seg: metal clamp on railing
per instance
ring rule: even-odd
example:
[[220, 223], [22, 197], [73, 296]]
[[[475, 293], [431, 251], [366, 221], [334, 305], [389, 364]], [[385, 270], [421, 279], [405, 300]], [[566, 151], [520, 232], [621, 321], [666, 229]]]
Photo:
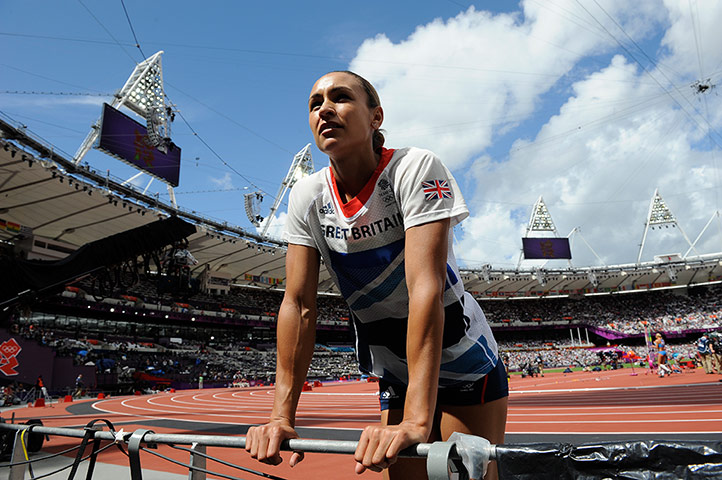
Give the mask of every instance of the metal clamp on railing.
[[[130, 437], [128, 444], [129, 463], [131, 474], [131, 480], [142, 480], [142, 470], [140, 462], [140, 453], [141, 443], [145, 441], [146, 435], [153, 434], [152, 430], [138, 429]], [[149, 442], [146, 442], [149, 448], [152, 448], [156, 445]]]

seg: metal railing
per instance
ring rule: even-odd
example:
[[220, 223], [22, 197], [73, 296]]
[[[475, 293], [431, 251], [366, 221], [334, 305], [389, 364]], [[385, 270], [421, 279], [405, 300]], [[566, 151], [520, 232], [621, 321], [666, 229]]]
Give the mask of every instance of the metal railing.
[[[250, 469], [207, 454], [207, 447], [245, 448], [246, 440], [244, 436], [190, 435], [186, 434], [158, 434], [146, 429], [140, 429], [130, 432], [117, 431], [108, 420], [96, 419], [87, 424], [83, 429], [48, 427], [36, 424], [14, 424], [0, 423], [0, 434], [14, 436], [7, 480], [25, 480], [29, 471], [31, 479], [39, 479], [70, 469], [68, 480], [73, 480], [82, 462], [88, 461], [86, 480], [91, 480], [99, 453], [114, 447], [119, 449], [127, 456], [132, 480], [143, 480], [143, 471], [140, 452], [146, 453], [187, 469], [189, 473], [188, 480], [205, 480], [208, 473], [220, 478], [240, 480], [236, 477], [207, 469], [209, 460], [242, 472], [276, 480], [285, 480], [280, 477]], [[429, 480], [469, 480], [469, 474], [456, 450], [454, 442], [436, 442], [413, 445], [401, 452], [400, 457], [411, 458], [425, 458]], [[291, 439], [283, 442], [281, 450], [309, 453], [353, 454], [357, 446], [357, 441], [344, 441], [305, 439]], [[64, 451], [31, 459], [29, 453], [29, 441], [34, 435], [37, 444], [38, 436], [45, 437], [52, 435], [81, 439], [79, 444]], [[77, 454], [72, 462], [52, 472], [35, 477], [31, 464], [73, 452]], [[183, 463], [157, 452], [157, 446], [162, 444], [189, 453], [189, 463]], [[491, 445], [486, 458], [495, 459], [495, 447]], [[86, 454], [89, 445], [91, 451]]]

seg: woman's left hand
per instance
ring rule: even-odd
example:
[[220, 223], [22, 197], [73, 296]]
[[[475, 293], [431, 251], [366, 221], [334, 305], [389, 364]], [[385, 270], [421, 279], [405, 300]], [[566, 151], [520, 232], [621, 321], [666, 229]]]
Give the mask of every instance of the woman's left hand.
[[429, 432], [426, 427], [408, 422], [403, 422], [397, 425], [373, 425], [365, 428], [359, 441], [354, 457], [357, 463], [355, 470], [358, 475], [368, 469], [375, 472], [379, 472], [396, 462], [399, 452], [409, 446], [427, 441]]

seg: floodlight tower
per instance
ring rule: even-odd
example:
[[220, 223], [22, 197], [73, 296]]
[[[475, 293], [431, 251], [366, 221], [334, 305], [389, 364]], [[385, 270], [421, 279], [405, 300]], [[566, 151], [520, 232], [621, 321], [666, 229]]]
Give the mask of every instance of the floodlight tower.
[[[163, 75], [161, 57], [164, 51], [159, 51], [153, 55], [137, 65], [124, 85], [114, 96], [111, 106], [115, 108], [122, 106], [126, 107], [146, 120], [149, 144], [166, 154], [171, 134], [171, 122], [174, 116], [172, 105], [166, 105], [163, 84]], [[93, 126], [74, 156], [74, 162], [76, 166], [93, 146], [100, 135], [100, 118]], [[167, 186], [174, 207], [176, 204], [175, 197], [172, 188]]]
[[649, 229], [659, 228], [663, 225], [668, 228], [670, 224], [678, 229], [690, 247], [685, 256], [692, 250], [699, 254], [677, 221], [674, 215], [666, 204], [656, 188], [650, 202], [649, 211], [645, 222], [645, 226], [637, 260], [638, 265], [640, 262], [647, 235]]
[[[529, 237], [530, 232], [552, 232], [554, 237], [558, 236], [556, 227], [552, 219], [550, 212], [546, 206], [542, 196], [540, 195], [533, 208], [531, 216], [525, 232], [525, 237]], [[520, 266], [524, 255], [522, 250], [520, 253], [517, 265], [517, 269]]]
[[309, 143], [300, 151], [294, 156], [291, 167], [281, 185], [272, 207], [262, 230], [261, 236], [265, 237], [273, 219], [275, 213], [288, 190], [299, 180], [313, 173], [314, 169], [310, 148], [311, 144]]

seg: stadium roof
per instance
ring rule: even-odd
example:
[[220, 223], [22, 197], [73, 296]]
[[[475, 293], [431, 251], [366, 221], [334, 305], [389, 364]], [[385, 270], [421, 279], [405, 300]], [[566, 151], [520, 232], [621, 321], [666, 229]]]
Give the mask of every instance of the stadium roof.
[[[36, 240], [40, 238], [65, 244], [70, 249], [174, 214], [195, 224], [198, 231], [188, 238], [190, 252], [198, 261], [192, 272], [197, 275], [205, 268], [230, 275], [233, 284], [266, 288], [282, 287], [285, 279], [285, 245], [280, 240], [265, 238], [237, 227], [205, 218], [145, 195], [137, 188], [107, 174], [102, 174], [85, 165], [77, 166], [40, 139], [29, 134], [22, 128], [0, 119], [0, 199], [0, 241], [17, 242], [23, 232], [32, 234]], [[479, 298], [508, 298], [554, 296], [634, 291], [700, 284], [722, 281], [722, 254], [688, 258], [676, 256], [658, 257], [656, 262], [597, 267], [514, 269], [496, 269], [491, 266], [461, 272], [467, 290]], [[319, 287], [321, 293], [338, 293], [328, 272], [322, 265]]]

